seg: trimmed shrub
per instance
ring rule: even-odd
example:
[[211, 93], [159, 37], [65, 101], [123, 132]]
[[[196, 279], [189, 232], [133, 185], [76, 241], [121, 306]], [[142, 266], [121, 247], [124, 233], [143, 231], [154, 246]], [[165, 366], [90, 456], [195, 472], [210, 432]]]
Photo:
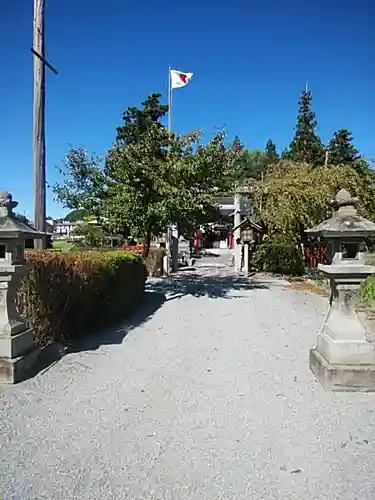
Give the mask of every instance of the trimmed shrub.
[[277, 274], [296, 276], [303, 274], [305, 268], [303, 255], [294, 243], [276, 240], [267, 240], [254, 251], [252, 258], [252, 264], [258, 269], [268, 273]]
[[32, 326], [36, 328], [36, 344], [45, 345], [51, 341], [56, 340], [65, 344], [69, 344], [79, 337], [98, 329], [114, 324], [132, 313], [141, 302], [144, 290], [147, 274], [146, 268], [140, 256], [123, 252], [89, 253], [61, 253], [45, 251], [46, 252], [27, 252], [26, 259], [30, 267], [28, 274], [23, 280], [18, 291], [17, 302], [22, 317]]

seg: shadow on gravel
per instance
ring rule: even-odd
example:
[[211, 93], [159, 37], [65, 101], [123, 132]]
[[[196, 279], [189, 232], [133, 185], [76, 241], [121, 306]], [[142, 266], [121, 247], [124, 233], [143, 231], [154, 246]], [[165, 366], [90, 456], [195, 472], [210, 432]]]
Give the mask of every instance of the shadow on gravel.
[[247, 278], [232, 275], [222, 276], [215, 274], [204, 274], [196, 272], [190, 267], [188, 272], [177, 274], [170, 278], [156, 279], [148, 282], [143, 303], [133, 315], [125, 320], [119, 325], [83, 337], [67, 348], [57, 343], [51, 344], [43, 349], [36, 364], [27, 378], [31, 378], [37, 374], [48, 370], [66, 354], [97, 350], [100, 346], [121, 344], [128, 333], [149, 320], [158, 309], [167, 301], [181, 298], [186, 296], [233, 299], [244, 297], [240, 292], [256, 289], [263, 290], [269, 289], [268, 284], [260, 282], [253, 282]]
[[99, 349], [98, 348], [103, 345], [112, 345], [121, 344], [123, 340], [130, 331], [146, 322], [162, 305], [167, 299], [164, 293], [155, 291], [153, 292], [146, 291], [144, 297], [144, 302], [132, 316], [124, 320], [121, 324], [83, 337], [67, 347], [57, 343], [53, 343], [43, 348], [39, 356], [37, 363], [33, 366], [32, 370], [28, 375], [27, 379], [31, 378], [40, 373], [48, 371], [52, 367], [66, 354]]
[[167, 301], [177, 299], [187, 295], [198, 297], [221, 298], [232, 299], [244, 297], [246, 295], [239, 295], [238, 292], [257, 289], [262, 290], [270, 289], [267, 284], [260, 282], [251, 282], [248, 278], [236, 276], [204, 275], [192, 272], [190, 274], [184, 273], [183, 276], [176, 275], [168, 279], [164, 278], [149, 284], [149, 290], [158, 293], [162, 293], [167, 295]]
[[148, 321], [153, 315], [163, 304], [167, 299], [165, 294], [161, 291], [153, 291], [155, 292], [146, 291], [144, 295], [144, 301], [137, 311], [118, 325], [94, 334], [89, 335], [68, 348], [68, 353], [90, 350], [95, 350], [103, 345], [108, 345], [121, 344], [123, 340], [130, 331]]

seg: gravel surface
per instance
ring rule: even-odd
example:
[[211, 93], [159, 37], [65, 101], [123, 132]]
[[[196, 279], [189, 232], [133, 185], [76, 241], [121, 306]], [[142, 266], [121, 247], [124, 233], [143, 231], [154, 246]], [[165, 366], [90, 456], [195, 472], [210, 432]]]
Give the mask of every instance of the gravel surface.
[[253, 282], [232, 276], [219, 264], [200, 262], [196, 271], [185, 271], [172, 280], [152, 279], [145, 306], [133, 320], [115, 331], [96, 336], [37, 376], [0, 394], [0, 497], [4, 500], [120, 500], [124, 499], [181, 500], [273, 500], [362, 500], [375, 498], [375, 406], [372, 394], [325, 394], [308, 369], [308, 350], [313, 345], [327, 309], [326, 299], [291, 289], [285, 282], [259, 277]]

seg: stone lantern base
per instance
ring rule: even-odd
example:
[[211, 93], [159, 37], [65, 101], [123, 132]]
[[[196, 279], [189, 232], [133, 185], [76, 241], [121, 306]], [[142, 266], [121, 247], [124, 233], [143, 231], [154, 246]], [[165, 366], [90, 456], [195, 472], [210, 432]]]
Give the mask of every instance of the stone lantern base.
[[26, 324], [21, 317], [16, 304], [16, 295], [20, 281], [27, 272], [28, 268], [25, 264], [15, 265], [8, 265], [4, 264], [0, 266], [0, 383], [5, 384], [12, 384], [20, 382], [29, 376], [32, 367], [35, 363], [39, 355], [40, 351], [35, 345], [33, 341], [34, 328], [28, 328]]
[[13, 209], [19, 204], [12, 199], [11, 194], [5, 191], [0, 191], [0, 383], [8, 383], [12, 384], [21, 381], [30, 373], [31, 366], [36, 362], [40, 350], [33, 344], [33, 329], [28, 329], [17, 308], [17, 291], [21, 280], [27, 273], [28, 267], [25, 263], [25, 239], [39, 239], [44, 238], [45, 234], [37, 231], [19, 221], [14, 215]]
[[332, 296], [331, 305], [324, 326], [318, 334], [316, 347], [310, 351], [309, 360], [310, 368], [325, 390], [331, 391], [366, 392], [375, 392], [375, 345], [366, 316], [357, 310], [353, 301], [353, 294], [358, 288], [360, 281], [375, 273], [375, 268], [370, 266], [352, 265], [341, 266], [335, 265], [318, 267], [322, 272], [330, 277]]
[[15, 384], [25, 379], [30, 373], [32, 368], [35, 364], [40, 353], [40, 349], [35, 346], [33, 342], [33, 337], [34, 329], [29, 329], [10, 336], [0, 335], [0, 351], [2, 355], [0, 358], [0, 384]]
[[324, 389], [327, 391], [346, 392], [375, 392], [375, 365], [365, 365], [361, 364], [355, 365], [332, 364], [327, 361], [319, 351], [315, 348], [310, 350], [309, 362], [311, 370]]

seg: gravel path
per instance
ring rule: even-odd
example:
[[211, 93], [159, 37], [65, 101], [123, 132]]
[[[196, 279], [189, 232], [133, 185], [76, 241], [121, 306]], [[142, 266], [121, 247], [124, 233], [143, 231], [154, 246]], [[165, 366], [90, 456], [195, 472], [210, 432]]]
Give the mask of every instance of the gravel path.
[[315, 295], [294, 291], [281, 281], [257, 279], [254, 283], [232, 277], [226, 268], [202, 266], [196, 271], [185, 271], [173, 280], [152, 280], [145, 307], [130, 324], [89, 341], [77, 352], [68, 354], [45, 372], [0, 394], [0, 498], [4, 500], [142, 500], [250, 500], [316, 500], [373, 500], [375, 496], [375, 408], [373, 395], [324, 393], [308, 369], [308, 350], [313, 345], [327, 308], [326, 301]]

